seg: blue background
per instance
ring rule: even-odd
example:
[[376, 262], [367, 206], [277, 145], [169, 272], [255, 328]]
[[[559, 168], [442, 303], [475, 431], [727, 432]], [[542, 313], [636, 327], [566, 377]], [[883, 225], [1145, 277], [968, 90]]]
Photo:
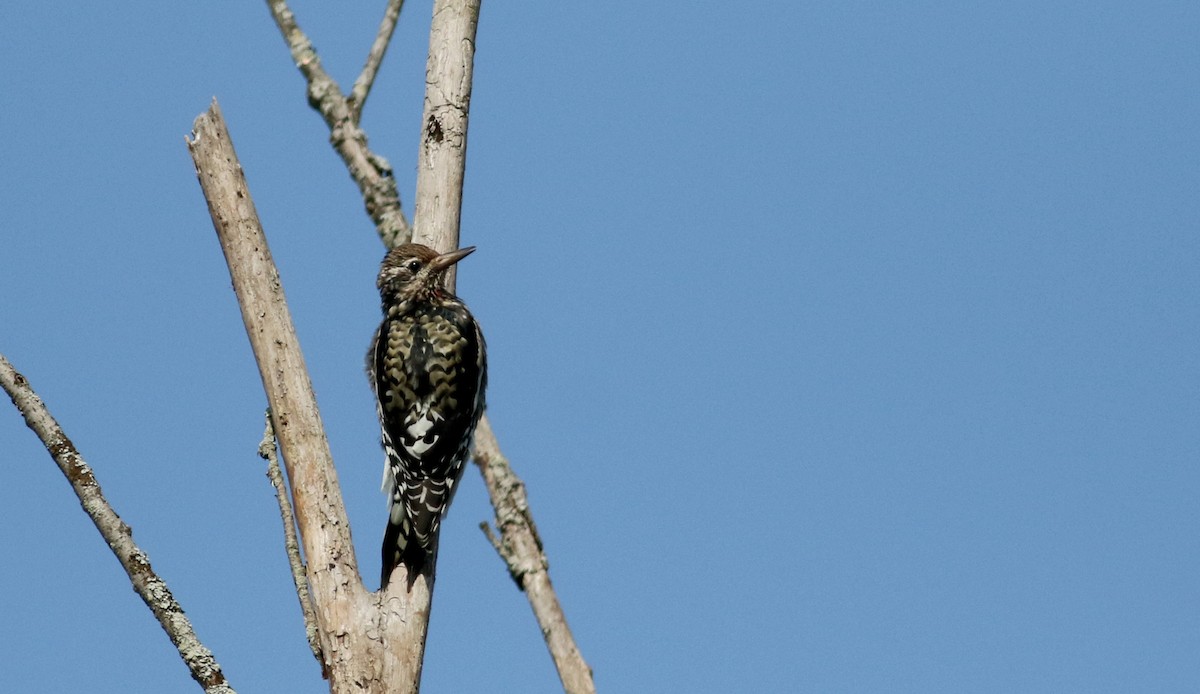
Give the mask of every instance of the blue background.
[[[479, 27], [462, 240], [481, 249], [461, 266], [459, 289], [483, 324], [491, 346], [491, 417], [504, 450], [525, 480], [567, 615], [602, 692], [1200, 691], [1200, 469], [1200, 137], [1200, 5], [1193, 2], [486, 3]], [[220, 99], [278, 263], [327, 425], [364, 572], [373, 581], [385, 512], [378, 433], [361, 359], [379, 314], [373, 279], [383, 250], [263, 2], [6, 3], [0, 10], [0, 349], [31, 381], [85, 456], [239, 692], [327, 692], [305, 644], [270, 489], [256, 453], [265, 399], [183, 137], [214, 94]], [[0, 407], [0, 617], [5, 691], [196, 692], [194, 684], [35, 437], [8, 406]], [[476, 526], [492, 514], [473, 468], [447, 521], [425, 672], [425, 692], [556, 692], [560, 688], [527, 604]], [[391, 159], [410, 215], [430, 2], [409, 1], [363, 120], [373, 148]], [[384, 4], [296, 1], [293, 7], [332, 75], [348, 90], [372, 40]]]

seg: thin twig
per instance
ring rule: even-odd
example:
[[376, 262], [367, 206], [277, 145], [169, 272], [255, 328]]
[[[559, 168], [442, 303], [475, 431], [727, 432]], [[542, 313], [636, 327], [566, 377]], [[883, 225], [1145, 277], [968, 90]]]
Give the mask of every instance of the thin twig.
[[391, 166], [385, 159], [370, 150], [365, 133], [358, 125], [358, 116], [336, 82], [323, 68], [310, 40], [299, 27], [285, 0], [267, 0], [267, 5], [289, 48], [294, 62], [306, 80], [309, 105], [320, 113], [329, 128], [331, 144], [343, 160], [352, 178], [359, 187], [368, 214], [374, 223], [380, 237], [388, 248], [411, 240], [411, 228], [402, 208]]
[[276, 452], [275, 436], [269, 408], [266, 413], [264, 434], [258, 448], [258, 455], [268, 462], [267, 476], [275, 490], [285, 537], [285, 547], [294, 583], [305, 624], [305, 634], [311, 650], [318, 663], [323, 663], [315, 614], [310, 597], [305, 568], [301, 555], [294, 517]]
[[372, 45], [362, 71], [356, 80], [348, 97], [349, 107], [355, 122], [359, 124], [364, 105], [386, 52], [403, 6], [404, 0], [389, 0], [376, 37]]
[[501, 452], [488, 420], [484, 416], [475, 434], [473, 457], [482, 474], [495, 510], [495, 524], [500, 536], [496, 537], [486, 523], [480, 524], [486, 536], [505, 563], [511, 576], [521, 590], [526, 593], [567, 694], [595, 694], [591, 669], [584, 660], [575, 642], [550, 579], [548, 562], [530, 510], [523, 483], [515, 474]]
[[177, 649], [193, 678], [209, 694], [235, 694], [235, 690], [227, 683], [220, 667], [213, 655], [200, 641], [184, 612], [165, 583], [152, 569], [148, 556], [133, 541], [131, 528], [125, 524], [107, 501], [92, 471], [27, 381], [4, 356], [0, 354], [0, 383], [28, 425], [39, 437], [71, 485], [84, 509], [125, 570], [135, 590], [152, 612]]

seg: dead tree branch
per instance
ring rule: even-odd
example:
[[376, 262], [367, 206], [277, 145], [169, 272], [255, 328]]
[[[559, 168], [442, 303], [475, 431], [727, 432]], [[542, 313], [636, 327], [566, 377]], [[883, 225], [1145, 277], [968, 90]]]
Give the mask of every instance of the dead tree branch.
[[200, 642], [184, 612], [165, 583], [152, 569], [148, 556], [132, 539], [132, 532], [107, 501], [93, 472], [27, 381], [4, 356], [0, 354], [0, 383], [30, 428], [35, 432], [70, 483], [84, 509], [125, 570], [135, 590], [149, 608], [175, 646], [193, 678], [209, 694], [235, 694], [235, 690], [228, 684], [212, 653]]
[[267, 476], [275, 490], [285, 537], [285, 548], [288, 558], [294, 584], [304, 620], [306, 639], [315, 658], [321, 664], [322, 658], [315, 615], [310, 596], [305, 568], [301, 555], [293, 511], [288, 496], [286, 486], [276, 453], [275, 437], [269, 410], [267, 410], [264, 434], [258, 449], [259, 456], [268, 462]]
[[484, 533], [506, 564], [512, 578], [527, 596], [567, 694], [596, 694], [591, 668], [587, 665], [575, 642], [549, 576], [549, 563], [530, 511], [523, 482], [513, 473], [506, 458], [502, 455], [487, 418], [480, 422], [475, 436], [473, 457], [482, 474], [496, 512], [495, 523], [499, 537], [492, 533], [486, 522], [481, 524]]
[[364, 105], [386, 52], [403, 6], [403, 0], [389, 0], [376, 37], [372, 45], [363, 69], [353, 86], [348, 99], [355, 122], [359, 122]]
[[[449, 205], [454, 207], [453, 213], [431, 217], [417, 223], [414, 233], [415, 239], [443, 253], [458, 247], [459, 228], [458, 223], [465, 153], [466, 106], [469, 102], [471, 66], [473, 60], [475, 31], [480, 0], [435, 0], [432, 26], [430, 32], [430, 48], [427, 66], [426, 103], [427, 115], [434, 85], [450, 78], [440, 72], [442, 62], [447, 60], [455, 64], [465, 64], [465, 96], [455, 97], [455, 104], [462, 107], [461, 126], [463, 130], [458, 156], [442, 156], [429, 163], [423, 154], [418, 162], [418, 207], [421, 197], [422, 179], [426, 177], [426, 194], [433, 199], [425, 206], [432, 212]], [[431, 597], [436, 567], [436, 558], [425, 566], [421, 579], [411, 586], [403, 581], [393, 581], [379, 590], [384, 606], [402, 607], [404, 603], [394, 602], [400, 591], [406, 589]], [[390, 660], [384, 662], [385, 679], [392, 667], [404, 667], [404, 663], [395, 663]], [[419, 665], [423, 660], [424, 633], [421, 634], [421, 652], [412, 652]], [[453, 292], [455, 277], [451, 268], [446, 277], [447, 287]], [[452, 228], [434, 225], [442, 217], [453, 220]], [[448, 43], [456, 44], [461, 49], [450, 53], [440, 47]], [[418, 617], [427, 624], [430, 602]], [[443, 183], [457, 180], [457, 187], [442, 188]], [[415, 596], [410, 593], [408, 605], [418, 604]], [[445, 170], [457, 166], [457, 174]], [[448, 89], [447, 94], [462, 94]], [[463, 75], [462, 69], [453, 74]]]
[[[427, 68], [422, 140], [418, 161], [416, 208], [414, 216], [415, 237], [441, 253], [458, 247], [476, 32], [480, 7], [479, 0], [435, 3]], [[547, 560], [525, 495], [524, 486], [501, 453], [486, 415], [481, 421], [475, 435], [474, 458], [484, 477], [495, 512], [500, 538], [492, 542], [520, 588], [526, 593], [567, 694], [595, 694], [592, 674], [575, 643], [549, 577]], [[447, 277], [449, 289], [454, 290], [454, 275]]]
[[412, 593], [387, 596], [386, 602], [367, 592], [360, 579], [342, 498], [311, 385], [283, 293], [283, 289], [220, 110], [215, 101], [209, 111], [197, 118], [188, 144], [227, 263], [270, 406], [272, 422], [291, 487], [295, 518], [307, 562], [307, 582], [311, 585], [324, 669], [334, 693], [418, 692], [430, 595], [427, 584], [418, 580]]
[[[452, 250], [458, 247], [466, 156], [468, 118], [472, 85], [476, 33], [481, 0], [437, 0], [434, 5], [426, 72], [426, 85], [422, 123], [421, 144], [418, 155], [414, 224], [416, 240], [440, 252]], [[447, 276], [448, 287], [453, 291], [455, 276], [452, 270]]]
[[[294, 62], [306, 80], [309, 104], [320, 113], [330, 131], [330, 143], [341, 157], [362, 195], [367, 213], [374, 223], [378, 234], [388, 247], [406, 242], [411, 238], [411, 229], [402, 209], [391, 166], [386, 160], [369, 149], [365, 132], [359, 127], [358, 119], [362, 101], [356, 101], [353, 107], [337, 83], [324, 69], [311, 42], [298, 25], [285, 0], [267, 0], [267, 5], [289, 48]], [[359, 81], [363, 83], [362, 100], [366, 98], [372, 78], [361, 77]], [[367, 67], [373, 64], [369, 57]]]

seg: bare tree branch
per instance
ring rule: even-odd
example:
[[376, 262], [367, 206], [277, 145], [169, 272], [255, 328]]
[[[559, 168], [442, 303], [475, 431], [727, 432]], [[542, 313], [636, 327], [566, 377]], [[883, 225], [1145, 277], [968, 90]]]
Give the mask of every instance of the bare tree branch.
[[27, 381], [4, 356], [0, 354], [0, 383], [30, 428], [35, 432], [70, 483], [84, 509], [125, 570], [135, 590], [152, 612], [177, 649], [193, 678], [209, 694], [235, 694], [235, 690], [227, 683], [220, 667], [211, 652], [200, 642], [182, 608], [175, 599], [166, 584], [152, 569], [148, 556], [133, 541], [131, 528], [125, 524], [107, 501], [92, 471]]
[[[210, 109], [198, 117], [188, 146], [226, 260], [271, 410], [271, 418], [292, 489], [295, 517], [307, 561], [308, 584], [316, 601], [317, 627], [331, 693], [390, 692], [402, 679], [384, 683], [379, 676], [380, 648], [386, 648], [386, 638], [379, 633], [380, 611], [359, 577], [347, 517], [316, 400], [275, 267], [220, 109], [214, 100]], [[425, 651], [424, 631], [413, 650]]]
[[259, 456], [268, 462], [267, 476], [275, 490], [285, 537], [285, 548], [305, 625], [305, 634], [311, 650], [318, 663], [323, 663], [315, 614], [310, 597], [305, 567], [301, 555], [296, 529], [295, 520], [276, 453], [275, 437], [269, 409], [267, 409], [264, 434], [258, 449]]
[[[418, 202], [421, 198], [422, 178], [426, 179], [426, 194], [430, 199], [426, 206], [431, 213], [426, 220], [415, 227], [416, 240], [442, 252], [458, 248], [458, 224], [465, 153], [466, 110], [469, 103], [471, 66], [480, 0], [435, 0], [427, 66], [426, 101], [427, 121], [432, 92], [451, 75], [439, 73], [441, 63], [448, 59], [458, 65], [465, 63], [465, 97], [450, 89], [445, 93], [459, 94], [454, 104], [461, 107], [462, 138], [458, 138], [459, 156], [441, 156], [428, 161], [424, 154], [419, 158], [418, 183]], [[406, 623], [412, 621], [427, 624], [436, 567], [436, 556], [426, 564], [420, 579], [410, 586], [404, 581], [394, 581], [380, 589], [380, 601]], [[391, 668], [398, 667], [405, 671], [406, 663], [389, 659], [384, 662], [384, 679], [388, 680]], [[420, 640], [421, 650], [408, 653], [420, 667], [423, 662], [424, 632]], [[424, 612], [409, 613], [425, 596], [429, 599]], [[454, 290], [454, 276], [452, 268], [446, 275], [447, 288]], [[407, 588], [410, 600], [396, 602], [397, 593]], [[442, 47], [450, 42], [460, 48], [449, 55]], [[447, 205], [454, 207], [452, 213], [437, 211]], [[437, 223], [452, 219], [450, 228]], [[393, 649], [385, 645], [384, 654], [389, 656]], [[457, 186], [441, 187], [456, 180]], [[395, 618], [385, 621], [389, 626], [395, 622]], [[461, 68], [457, 73], [461, 77], [464, 73]]]
[[[427, 66], [422, 141], [419, 157], [414, 227], [416, 239], [442, 253], [458, 247], [476, 32], [480, 7], [480, 0], [441, 0], [435, 2]], [[530, 602], [567, 694], [595, 694], [592, 674], [575, 643], [549, 577], [547, 561], [525, 495], [524, 486], [501, 453], [486, 415], [480, 422], [475, 435], [474, 458], [484, 477], [495, 512], [500, 538], [485, 532]], [[446, 282], [452, 291], [456, 277], [449, 275]]]
[[386, 160], [369, 149], [365, 132], [358, 126], [358, 113], [343, 94], [337, 83], [323, 68], [310, 40], [299, 27], [285, 0], [267, 0], [267, 5], [290, 50], [293, 60], [306, 80], [309, 105], [320, 113], [330, 131], [330, 143], [342, 158], [351, 176], [360, 189], [367, 211], [385, 245], [389, 247], [406, 242], [411, 238], [411, 229], [402, 209], [391, 166]]
[[549, 564], [529, 508], [523, 482], [514, 474], [499, 447], [488, 421], [485, 417], [480, 423], [475, 436], [473, 457], [482, 474], [496, 512], [495, 523], [500, 536], [496, 537], [485, 522], [481, 524], [484, 533], [506, 564], [510, 574], [520, 589], [526, 593], [567, 694], [596, 694], [591, 669], [584, 660], [575, 642], [549, 577]]
[[188, 144], [225, 256], [270, 405], [271, 419], [291, 484], [296, 522], [308, 561], [307, 574], [313, 598], [324, 672], [334, 693], [418, 692], [432, 596], [432, 575], [424, 576], [407, 589], [368, 594], [360, 579], [344, 507], [310, 381], [286, 304], [278, 272], [274, 265], [243, 174], [216, 100], [209, 111], [197, 118]]
[[381, 63], [385, 55], [402, 9], [404, 0], [389, 0], [379, 30], [368, 54], [367, 60], [362, 71], [352, 87], [351, 93], [348, 98], [350, 109], [356, 123], [360, 122], [362, 110]]
[[[458, 248], [463, 184], [465, 172], [468, 117], [472, 87], [475, 40], [481, 0], [437, 0], [434, 4], [427, 66], [421, 146], [418, 154], [417, 187], [414, 220], [415, 238], [441, 253]], [[454, 290], [456, 273], [453, 267], [446, 274], [447, 287]]]

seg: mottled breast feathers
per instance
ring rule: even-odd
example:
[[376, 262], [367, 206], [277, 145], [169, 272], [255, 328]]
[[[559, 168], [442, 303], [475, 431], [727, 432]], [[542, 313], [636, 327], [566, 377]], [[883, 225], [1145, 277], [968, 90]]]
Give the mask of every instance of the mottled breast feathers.
[[[458, 302], [431, 302], [414, 305], [407, 313], [387, 317], [382, 325], [374, 363], [383, 428], [400, 439], [391, 441], [398, 455], [408, 459], [427, 475], [440, 476], [448, 473], [477, 420], [477, 412], [482, 410], [486, 373], [481, 338], [470, 315]], [[406, 355], [406, 358], [389, 358], [389, 355]]]

